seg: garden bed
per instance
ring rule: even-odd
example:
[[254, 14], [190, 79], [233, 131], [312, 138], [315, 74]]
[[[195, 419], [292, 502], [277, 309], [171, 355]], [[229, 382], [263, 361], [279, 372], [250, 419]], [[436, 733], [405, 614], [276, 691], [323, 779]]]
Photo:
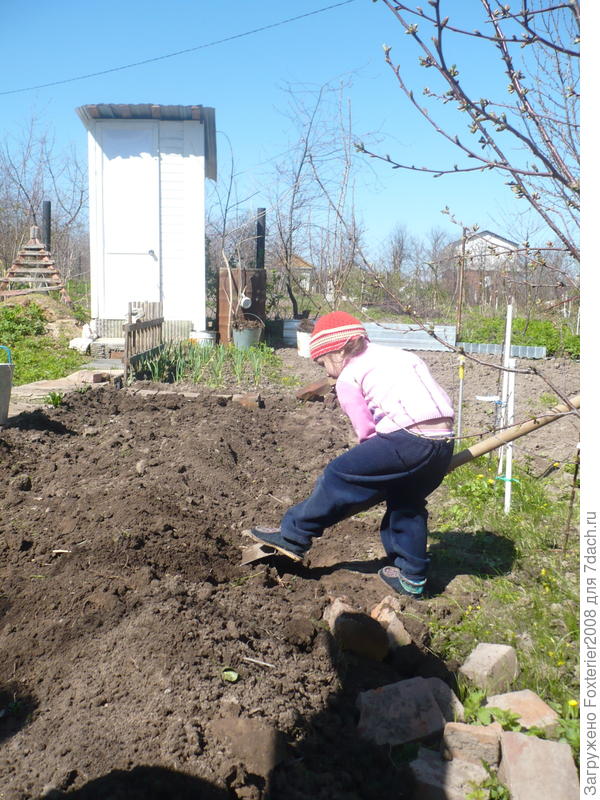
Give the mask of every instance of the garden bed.
[[[445, 663], [431, 652], [427, 616], [438, 623], [486, 599], [454, 577], [476, 572], [476, 561], [498, 551], [494, 533], [458, 565], [433, 563], [429, 612], [407, 605], [416, 652], [407, 663], [377, 662], [338, 650], [321, 620], [329, 598], [347, 594], [355, 607], [368, 611], [388, 593], [374, 573], [383, 563], [376, 510], [343, 522], [315, 544], [304, 566], [278, 559], [240, 567], [242, 531], [253, 523], [276, 524], [287, 505], [305, 497], [324, 465], [350, 445], [352, 432], [338, 409], [322, 403], [298, 403], [291, 388], [271, 378], [260, 387], [263, 407], [248, 408], [215, 395], [225, 390], [197, 390], [199, 397], [163, 394], [149, 397], [128, 389], [101, 388], [69, 395], [64, 405], [23, 414], [0, 434], [0, 582], [0, 772], [3, 776], [0, 795], [10, 800], [49, 797], [88, 798], [263, 798], [269, 780], [272, 798], [346, 800], [410, 796], [410, 781], [398, 755], [356, 738], [357, 692], [417, 674], [449, 677], [457, 662]], [[571, 416], [522, 440], [522, 459], [530, 453], [535, 466], [572, 459], [578, 439], [577, 423]], [[260, 750], [261, 736], [276, 729], [284, 736], [282, 759], [269, 776], [240, 768], [240, 751], [230, 745], [240, 720], [248, 721], [246, 743]], [[474, 396], [494, 392], [498, 374], [490, 367], [467, 366], [465, 434], [490, 427], [489, 409]], [[540, 410], [538, 397], [549, 390], [534, 376], [518, 377], [517, 416]], [[546, 361], [542, 367], [562, 394], [577, 390], [578, 364]], [[302, 383], [323, 374], [315, 365], [290, 350], [281, 352], [285, 375]], [[436, 376], [453, 395], [456, 390], [456, 358], [447, 354], [425, 354]], [[437, 506], [444, 503], [443, 487], [431, 500], [434, 533]], [[494, 568], [509, 573], [511, 564], [499, 560]]]

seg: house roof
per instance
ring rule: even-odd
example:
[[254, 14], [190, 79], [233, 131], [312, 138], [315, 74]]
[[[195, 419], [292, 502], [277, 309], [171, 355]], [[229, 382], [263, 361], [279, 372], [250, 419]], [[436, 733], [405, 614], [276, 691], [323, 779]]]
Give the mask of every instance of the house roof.
[[[290, 258], [290, 268], [297, 270], [313, 270], [315, 269], [314, 265], [295, 254], [292, 254]], [[275, 269], [279, 270], [284, 269], [284, 265], [277, 261], [272, 265], [271, 269]]]
[[212, 180], [216, 180], [217, 170], [215, 112], [214, 108], [200, 105], [185, 106], [179, 105], [137, 104], [108, 104], [100, 103], [81, 106], [76, 108], [76, 112], [86, 127], [92, 122], [99, 120], [116, 119], [183, 121], [191, 121], [195, 120], [203, 123], [204, 133], [206, 176]]
[[[465, 240], [470, 241], [480, 238], [493, 237], [505, 243], [510, 249], [520, 247], [517, 243], [489, 230], [483, 230], [481, 231], [477, 231], [467, 236]], [[459, 239], [449, 244], [447, 248], [453, 248], [460, 245], [462, 240]]]

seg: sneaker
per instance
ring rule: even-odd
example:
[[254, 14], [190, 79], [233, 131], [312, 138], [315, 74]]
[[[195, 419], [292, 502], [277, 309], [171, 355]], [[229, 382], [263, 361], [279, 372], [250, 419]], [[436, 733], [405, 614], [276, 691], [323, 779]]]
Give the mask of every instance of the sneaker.
[[399, 568], [392, 566], [387, 566], [380, 569], [377, 574], [382, 581], [389, 587], [393, 589], [396, 593], [418, 599], [422, 599], [426, 580], [424, 579], [417, 581], [409, 579], [403, 576]]
[[260, 527], [256, 527], [251, 529], [247, 532], [253, 539], [270, 547], [279, 553], [296, 561], [302, 561], [306, 551], [298, 544], [285, 540], [279, 529]]

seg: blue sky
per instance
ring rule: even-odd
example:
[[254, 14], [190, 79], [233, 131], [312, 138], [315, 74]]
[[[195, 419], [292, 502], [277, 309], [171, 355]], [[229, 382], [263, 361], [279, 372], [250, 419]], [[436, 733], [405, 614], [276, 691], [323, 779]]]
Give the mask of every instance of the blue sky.
[[[3, 0], [0, 39], [0, 135], [13, 137], [34, 116], [54, 133], [58, 149], [73, 145], [85, 161], [86, 147], [85, 131], [74, 110], [77, 106], [97, 102], [126, 103], [200, 104], [215, 107], [217, 127], [232, 143], [240, 197], [251, 196], [248, 207], [268, 206], [269, 171], [275, 158], [286, 152], [298, 135], [286, 112], [289, 100], [286, 88], [319, 89], [323, 84], [347, 81], [355, 134], [367, 145], [410, 163], [437, 167], [450, 166], [460, 158], [414, 111], [397, 85], [394, 75], [384, 63], [382, 45], [390, 44], [418, 90], [429, 76], [417, 65], [417, 52], [389, 11], [381, 3], [359, 0], [256, 34], [141, 66], [35, 90], [9, 93], [16, 89], [67, 79], [209, 43], [329, 6], [333, 0], [298, 0], [292, 4], [263, 0], [141, 2], [137, 0], [61, 0], [51, 3], [31, 0], [25, 14], [21, 0]], [[365, 227], [368, 246], [373, 253], [397, 224], [420, 237], [435, 226], [460, 234], [439, 211], [446, 205], [466, 224], [476, 223], [513, 239], [528, 227], [520, 218], [526, 206], [513, 199], [499, 178], [489, 175], [433, 177], [391, 168], [364, 157], [356, 187], [356, 207]], [[478, 91], [484, 93], [496, 79], [488, 70], [483, 52], [457, 53], [463, 72], [479, 82]], [[228, 169], [229, 147], [223, 135], [218, 138], [221, 171]]]

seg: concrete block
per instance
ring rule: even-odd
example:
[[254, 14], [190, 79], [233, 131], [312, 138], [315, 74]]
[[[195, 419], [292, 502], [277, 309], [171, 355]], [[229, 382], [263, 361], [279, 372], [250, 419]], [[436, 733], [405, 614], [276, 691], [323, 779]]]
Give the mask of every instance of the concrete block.
[[451, 761], [444, 761], [439, 753], [421, 748], [418, 758], [411, 762], [410, 766], [416, 782], [416, 789], [413, 796], [419, 800], [464, 800], [474, 787], [487, 778], [487, 773], [483, 766], [458, 759]]
[[511, 800], [576, 800], [580, 797], [577, 771], [569, 745], [557, 742], [547, 741], [520, 733], [503, 731], [501, 735], [501, 760], [498, 776], [501, 782], [510, 790]]
[[358, 734], [379, 744], [399, 744], [426, 739], [430, 736], [441, 734], [444, 728], [445, 721], [428, 683], [422, 678], [418, 677], [383, 686], [377, 689], [360, 693], [357, 700], [357, 705], [360, 715], [358, 726]]
[[535, 693], [528, 689], [519, 691], [489, 696], [485, 704], [489, 707], [496, 707], [517, 714], [523, 727], [527, 729], [534, 727], [541, 729], [547, 736], [552, 737], [558, 730], [559, 715]]
[[447, 722], [460, 722], [464, 721], [464, 707], [454, 692], [442, 679], [435, 677], [425, 678], [444, 717]]
[[464, 664], [460, 667], [459, 672], [466, 677], [476, 686], [488, 692], [506, 691], [518, 676], [519, 668], [515, 649], [507, 645], [483, 643], [479, 643], [468, 657]]
[[442, 751], [445, 758], [450, 760], [459, 759], [480, 765], [482, 760], [497, 768], [500, 760], [500, 740], [501, 726], [496, 724], [488, 726], [471, 725], [458, 722], [450, 722], [445, 727], [443, 737]]

